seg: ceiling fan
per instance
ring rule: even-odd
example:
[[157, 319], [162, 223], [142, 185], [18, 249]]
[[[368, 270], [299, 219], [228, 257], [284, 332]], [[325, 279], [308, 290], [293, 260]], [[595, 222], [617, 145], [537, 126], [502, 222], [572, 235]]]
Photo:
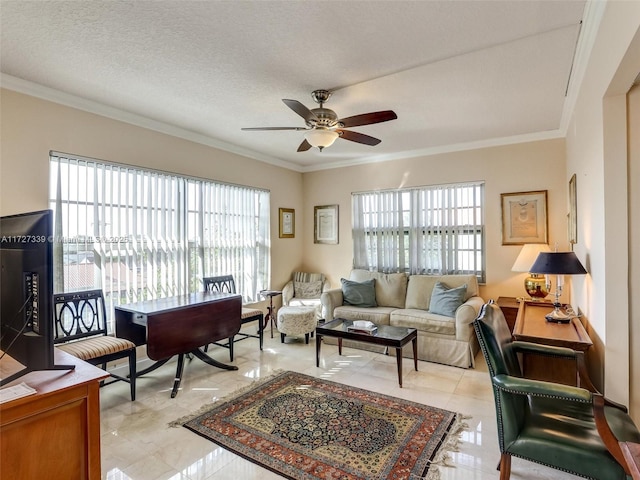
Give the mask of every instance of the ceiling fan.
[[373, 146], [377, 145], [382, 141], [371, 136], [344, 129], [346, 128], [374, 124], [397, 119], [395, 112], [389, 110], [367, 113], [339, 119], [335, 112], [323, 106], [333, 92], [326, 90], [314, 90], [311, 95], [315, 102], [319, 104], [319, 108], [309, 109], [297, 100], [283, 99], [285, 104], [305, 120], [306, 127], [264, 127], [242, 128], [242, 130], [252, 131], [267, 130], [288, 130], [307, 131], [305, 138], [299, 146], [297, 152], [307, 151], [312, 147], [317, 147], [321, 151], [332, 144], [338, 138]]

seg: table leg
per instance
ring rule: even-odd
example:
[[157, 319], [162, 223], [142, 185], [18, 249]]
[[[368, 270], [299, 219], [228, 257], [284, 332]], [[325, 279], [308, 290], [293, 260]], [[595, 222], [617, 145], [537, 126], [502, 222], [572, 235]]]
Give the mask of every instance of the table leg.
[[402, 387], [402, 347], [398, 347], [397, 349], [396, 347], [397, 366], [399, 385], [401, 389]]
[[322, 337], [321, 335], [317, 335], [316, 342], [316, 367], [319, 367], [320, 354], [321, 346], [321, 341]]
[[156, 362], [150, 366], [140, 371], [136, 372], [136, 377], [139, 377], [155, 370], [163, 365], [169, 361], [172, 357], [167, 358]]
[[416, 337], [412, 339], [413, 355], [414, 361], [414, 365], [415, 371], [418, 371], [418, 365], [417, 346], [417, 337]]
[[194, 349], [196, 350], [191, 351], [192, 354], [199, 359], [208, 364], [222, 369], [229, 370], [238, 370], [238, 367], [236, 366], [224, 364], [210, 357], [199, 349]]
[[265, 315], [264, 323], [264, 327], [265, 327], [270, 324], [271, 336], [272, 339], [273, 337], [273, 324], [275, 320], [274, 315], [275, 317], [275, 313], [273, 305], [273, 296], [269, 296], [269, 300], [270, 304], [267, 308], [268, 311], [266, 317]]
[[338, 345], [339, 351], [339, 355], [342, 355], [342, 338], [338, 338]]
[[182, 375], [184, 366], [184, 354], [179, 354], [177, 363], [176, 374], [174, 379], [174, 383], [171, 394], [171, 398], [175, 398], [179, 390]]

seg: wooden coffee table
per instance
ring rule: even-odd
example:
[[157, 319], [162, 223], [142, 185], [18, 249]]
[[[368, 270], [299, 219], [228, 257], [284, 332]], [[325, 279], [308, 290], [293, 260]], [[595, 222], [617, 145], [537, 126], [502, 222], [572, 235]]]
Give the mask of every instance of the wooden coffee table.
[[402, 347], [412, 341], [414, 365], [416, 371], [418, 370], [417, 357], [417, 330], [413, 328], [398, 327], [382, 325], [379, 325], [377, 330], [374, 334], [370, 334], [348, 331], [348, 327], [352, 325], [353, 321], [342, 319], [335, 319], [329, 322], [319, 324], [316, 329], [316, 366], [319, 367], [321, 343], [322, 337], [333, 337], [338, 339], [339, 354], [342, 355], [342, 340], [346, 339], [358, 341], [371, 344], [379, 345], [396, 349], [397, 367], [399, 386], [402, 387]]

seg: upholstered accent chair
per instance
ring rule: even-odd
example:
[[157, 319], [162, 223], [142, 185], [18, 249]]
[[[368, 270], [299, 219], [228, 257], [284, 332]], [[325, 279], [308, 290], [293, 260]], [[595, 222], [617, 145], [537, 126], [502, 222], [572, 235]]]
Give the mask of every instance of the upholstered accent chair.
[[[484, 305], [474, 323], [474, 328], [487, 363], [494, 393], [501, 457], [499, 467], [501, 480], [510, 479], [511, 457], [515, 456], [590, 479], [605, 480], [624, 480], [628, 478], [629, 470], [617, 441], [640, 441], [640, 434], [624, 407], [606, 399], [595, 389], [587, 375], [583, 353], [566, 348], [548, 346], [512, 340], [504, 315], [495, 303], [491, 302]], [[517, 356], [517, 352], [526, 352], [575, 360], [583, 388], [523, 378]]]
[[312, 306], [316, 308], [316, 319], [323, 318], [322, 313], [322, 307], [320, 299], [322, 293], [330, 289], [330, 283], [322, 273], [294, 272], [290, 281], [283, 287], [282, 294], [282, 306], [303, 306], [305, 307]]
[[[230, 360], [233, 361], [234, 352], [233, 343], [248, 338], [258, 338], [260, 351], [263, 347], [264, 314], [262, 310], [243, 306], [241, 310], [241, 324], [249, 323], [258, 320], [258, 329], [256, 335], [244, 332], [240, 332], [230, 339], [225, 343], [216, 343], [216, 345], [228, 348], [230, 352]], [[204, 277], [203, 282], [205, 291], [236, 294], [236, 288], [235, 281], [232, 275], [225, 275], [221, 276]]]
[[118, 381], [124, 381], [129, 383], [131, 400], [135, 401], [136, 365], [136, 345], [128, 340], [108, 335], [106, 324], [106, 314], [105, 303], [102, 290], [92, 290], [61, 294], [55, 294], [53, 299], [54, 315], [54, 343], [56, 347], [82, 360], [107, 370], [107, 364], [116, 360], [128, 358], [129, 374], [126, 378], [109, 371], [112, 380], [107, 382], [101, 382], [101, 386]]

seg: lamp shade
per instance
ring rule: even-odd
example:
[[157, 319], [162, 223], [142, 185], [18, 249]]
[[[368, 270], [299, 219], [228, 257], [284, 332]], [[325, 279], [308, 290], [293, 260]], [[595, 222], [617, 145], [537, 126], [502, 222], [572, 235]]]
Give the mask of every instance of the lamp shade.
[[321, 149], [329, 146], [333, 144], [335, 140], [339, 137], [339, 134], [335, 131], [323, 128], [316, 128], [309, 131], [305, 134], [305, 138], [313, 147], [317, 147]]
[[547, 244], [525, 244], [516, 259], [511, 270], [515, 272], [530, 272], [531, 267], [537, 258], [539, 253], [544, 252], [549, 252], [550, 250]]
[[534, 263], [529, 270], [531, 273], [542, 274], [573, 275], [586, 274], [587, 272], [577, 257], [574, 252], [541, 252]]

